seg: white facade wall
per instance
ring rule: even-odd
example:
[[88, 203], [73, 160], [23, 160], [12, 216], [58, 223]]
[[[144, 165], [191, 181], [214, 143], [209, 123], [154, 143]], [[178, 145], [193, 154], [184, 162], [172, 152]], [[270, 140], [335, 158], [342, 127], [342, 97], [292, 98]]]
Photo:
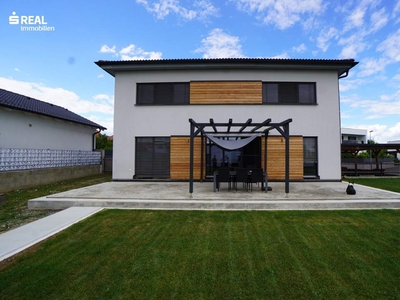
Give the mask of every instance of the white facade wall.
[[[126, 180], [131, 179], [135, 173], [135, 137], [150, 137], [157, 136], [168, 137], [172, 135], [190, 135], [189, 117], [198, 122], [208, 122], [211, 117], [216, 122], [227, 122], [230, 117], [235, 122], [243, 122], [250, 118], [255, 122], [260, 122], [270, 118], [275, 122], [280, 122], [292, 118], [290, 125], [290, 135], [300, 135], [308, 137], [318, 137], [318, 159], [319, 175], [321, 180], [341, 180], [340, 153], [341, 136], [340, 131], [340, 121], [337, 72], [333, 71], [289, 71], [241, 70], [177, 71], [167, 71], [119, 72], [115, 76], [114, 140], [113, 180]], [[136, 106], [136, 83], [155, 82], [188, 82], [190, 81], [275, 81], [316, 82], [317, 98], [317, 105], [200, 105]], [[278, 135], [277, 131], [270, 133]]]
[[40, 149], [69, 150], [76, 150], [91, 151], [93, 146], [92, 141], [96, 129], [91, 127], [71, 122], [48, 117], [26, 112], [0, 107], [0, 148]]

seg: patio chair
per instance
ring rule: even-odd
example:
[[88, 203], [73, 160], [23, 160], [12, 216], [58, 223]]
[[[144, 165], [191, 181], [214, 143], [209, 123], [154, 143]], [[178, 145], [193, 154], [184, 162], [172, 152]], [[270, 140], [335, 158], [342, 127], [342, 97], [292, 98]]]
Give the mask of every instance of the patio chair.
[[231, 177], [229, 168], [220, 168], [218, 171], [218, 177], [217, 186], [219, 192], [220, 187], [220, 183], [223, 182], [227, 182], [228, 184], [228, 190], [231, 190]]
[[247, 169], [243, 168], [237, 168], [236, 171], [235, 184], [236, 190], [237, 192], [237, 184], [238, 182], [242, 182], [245, 188], [247, 192], [249, 185], [249, 172]]
[[250, 190], [252, 191], [252, 187], [253, 183], [263, 183], [264, 178], [263, 169], [259, 168], [255, 169], [252, 169], [251, 172], [250, 186]]

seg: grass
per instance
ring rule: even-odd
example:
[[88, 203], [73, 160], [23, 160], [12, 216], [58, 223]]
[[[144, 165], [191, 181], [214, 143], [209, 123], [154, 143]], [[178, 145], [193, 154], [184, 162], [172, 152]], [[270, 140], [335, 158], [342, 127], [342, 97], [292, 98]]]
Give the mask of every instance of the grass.
[[162, 211], [106, 210], [78, 223], [0, 267], [0, 299], [334, 299], [400, 299], [400, 210], [335, 211], [293, 211], [277, 212], [255, 211], [228, 212], [210, 211]]
[[389, 178], [385, 177], [381, 178], [380, 177], [360, 178], [350, 177], [352, 178], [346, 178], [345, 180], [350, 182], [354, 182], [356, 184], [360, 184], [369, 186], [395, 192], [400, 193], [400, 177], [393, 177]]
[[54, 210], [28, 210], [27, 205], [28, 200], [70, 190], [104, 182], [111, 181], [111, 175], [105, 174], [101, 175], [87, 177], [45, 185], [27, 189], [22, 189], [13, 191], [7, 193], [7, 199], [5, 203], [0, 206], [0, 233], [2, 233], [25, 224], [41, 218], [55, 212]]

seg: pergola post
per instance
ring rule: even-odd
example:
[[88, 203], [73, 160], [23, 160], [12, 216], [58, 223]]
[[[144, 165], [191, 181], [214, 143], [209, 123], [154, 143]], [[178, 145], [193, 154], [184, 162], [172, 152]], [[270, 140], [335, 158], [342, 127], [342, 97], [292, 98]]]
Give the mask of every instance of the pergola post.
[[289, 165], [290, 161], [289, 160], [289, 123], [285, 123], [283, 127], [285, 140], [285, 193], [288, 194], [289, 192], [289, 174], [290, 170]]
[[190, 124], [190, 180], [189, 193], [192, 194], [193, 192], [193, 182], [194, 178], [193, 174], [194, 164], [194, 139], [195, 135], [194, 131], [195, 127], [193, 123], [191, 121]]

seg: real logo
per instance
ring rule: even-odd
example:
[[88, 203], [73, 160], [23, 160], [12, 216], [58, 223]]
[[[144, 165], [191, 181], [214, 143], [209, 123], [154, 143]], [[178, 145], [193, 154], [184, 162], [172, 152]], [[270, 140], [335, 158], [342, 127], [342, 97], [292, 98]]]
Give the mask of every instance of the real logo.
[[12, 12], [12, 15], [9, 16], [9, 24], [12, 25], [24, 24], [27, 25], [47, 25], [47, 23], [45, 20], [44, 16], [20, 16], [16, 15], [16, 12]]

